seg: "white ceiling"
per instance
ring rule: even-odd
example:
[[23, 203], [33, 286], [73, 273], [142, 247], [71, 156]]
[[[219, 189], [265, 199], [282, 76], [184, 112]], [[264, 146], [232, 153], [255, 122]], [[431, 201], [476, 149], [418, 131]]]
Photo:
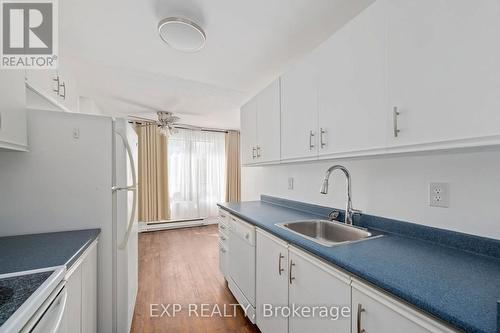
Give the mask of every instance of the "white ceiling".
[[[374, 0], [146, 0], [60, 0], [60, 59], [70, 67], [77, 79], [80, 94], [94, 99], [103, 112], [114, 115], [119, 114], [125, 115], [141, 113], [152, 115], [155, 110], [166, 110], [181, 114], [182, 122], [200, 126], [224, 128], [239, 128], [239, 107], [278, 76], [294, 61], [310, 51]], [[205, 30], [207, 37], [205, 48], [195, 53], [183, 53], [170, 48], [158, 38], [157, 25], [160, 19], [170, 16], [182, 16], [194, 20]]]

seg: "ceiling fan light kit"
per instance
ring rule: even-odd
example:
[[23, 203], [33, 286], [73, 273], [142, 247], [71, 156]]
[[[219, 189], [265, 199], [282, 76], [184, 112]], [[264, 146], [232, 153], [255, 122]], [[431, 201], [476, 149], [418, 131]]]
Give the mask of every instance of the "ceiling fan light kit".
[[167, 45], [177, 50], [185, 52], [195, 52], [201, 50], [204, 46], [206, 39], [206, 35], [202, 28], [197, 24], [189, 19], [178, 17], [169, 17], [161, 20], [158, 25], [158, 29], [160, 37]]

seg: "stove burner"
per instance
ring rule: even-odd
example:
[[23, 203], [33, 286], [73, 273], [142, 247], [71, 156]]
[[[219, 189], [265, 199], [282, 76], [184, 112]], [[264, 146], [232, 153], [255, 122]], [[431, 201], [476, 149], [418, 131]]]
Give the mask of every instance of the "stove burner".
[[14, 293], [12, 289], [4, 287], [0, 287], [0, 307], [11, 299]]

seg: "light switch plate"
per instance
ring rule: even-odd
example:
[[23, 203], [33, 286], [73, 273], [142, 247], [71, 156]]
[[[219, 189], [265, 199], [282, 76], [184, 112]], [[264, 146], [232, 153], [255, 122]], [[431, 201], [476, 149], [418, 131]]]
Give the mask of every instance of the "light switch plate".
[[431, 207], [436, 207], [449, 208], [449, 183], [430, 183], [429, 188], [429, 203]]
[[294, 186], [294, 179], [293, 177], [289, 177], [288, 180], [288, 188], [289, 190], [293, 190]]

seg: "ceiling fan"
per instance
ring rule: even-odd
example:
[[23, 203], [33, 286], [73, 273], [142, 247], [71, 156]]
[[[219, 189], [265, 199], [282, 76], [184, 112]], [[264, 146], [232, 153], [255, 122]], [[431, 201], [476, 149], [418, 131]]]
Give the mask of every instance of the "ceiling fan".
[[130, 115], [129, 118], [132, 120], [138, 120], [142, 125], [155, 124], [160, 128], [160, 132], [164, 135], [168, 135], [176, 133], [176, 127], [185, 127], [185, 125], [177, 123], [180, 119], [180, 117], [174, 115], [173, 112], [167, 111], [156, 111], [157, 116], [156, 120], [144, 117]]

